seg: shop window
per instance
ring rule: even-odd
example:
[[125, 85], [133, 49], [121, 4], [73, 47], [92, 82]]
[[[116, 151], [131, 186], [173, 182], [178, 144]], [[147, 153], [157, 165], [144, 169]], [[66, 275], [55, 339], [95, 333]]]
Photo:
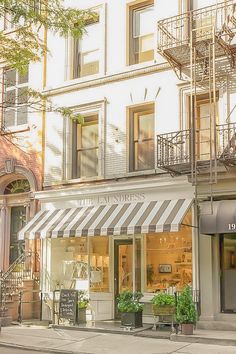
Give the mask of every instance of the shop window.
[[129, 63], [130, 65], [144, 62], [154, 60], [154, 31], [155, 25], [154, 6], [152, 1], [146, 1], [134, 6], [129, 7], [129, 25], [130, 29], [129, 47]]
[[4, 86], [5, 90], [4, 95], [4, 113], [3, 128], [6, 128], [15, 126], [19, 126], [27, 123], [28, 107], [28, 70], [23, 74], [14, 69], [10, 69], [5, 71], [4, 82]]
[[81, 237], [79, 238], [57, 239], [52, 239], [51, 278], [51, 290], [59, 289], [61, 288], [83, 290], [88, 290], [89, 284], [88, 254], [88, 246], [86, 237]]
[[98, 122], [98, 116], [99, 115], [95, 114], [90, 116], [85, 117], [83, 124], [78, 123], [74, 121], [73, 132], [73, 145], [72, 168], [72, 178], [93, 177], [98, 176], [99, 172], [99, 158], [98, 160], [99, 152], [99, 145]]
[[109, 292], [109, 237], [105, 236], [106, 237], [95, 236], [97, 237], [90, 238], [90, 291], [95, 292]]
[[85, 27], [85, 33], [81, 39], [75, 39], [73, 42], [73, 47], [72, 64], [73, 68], [72, 73], [72, 79], [98, 74], [100, 70], [101, 60], [102, 34], [102, 31], [99, 13], [97, 16], [88, 20]]
[[155, 147], [154, 140], [155, 135], [154, 112], [154, 104], [149, 104], [129, 109], [130, 135], [130, 171], [137, 171], [154, 169], [155, 164], [154, 161], [154, 151]]
[[[150, 292], [169, 291], [173, 292], [176, 290], [181, 291], [185, 284], [191, 284], [192, 280], [192, 228], [187, 226], [182, 226], [180, 231], [169, 233], [165, 232], [156, 234], [146, 234], [146, 284], [145, 291]], [[191, 225], [191, 213], [188, 213], [182, 223], [186, 225]]]

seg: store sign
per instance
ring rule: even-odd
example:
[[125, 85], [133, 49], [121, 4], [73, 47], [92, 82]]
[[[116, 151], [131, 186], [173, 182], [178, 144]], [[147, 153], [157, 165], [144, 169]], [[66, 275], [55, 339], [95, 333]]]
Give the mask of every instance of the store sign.
[[122, 194], [106, 195], [90, 198], [89, 198], [78, 200], [79, 206], [87, 206], [101, 204], [99, 205], [112, 204], [126, 203], [133, 202], [140, 202], [145, 200], [146, 198], [145, 194], [139, 193], [128, 193], [126, 194]]
[[172, 265], [170, 264], [160, 264], [159, 267], [159, 273], [171, 273], [172, 271]]
[[73, 322], [74, 323], [76, 322], [77, 310], [78, 295], [78, 291], [77, 290], [67, 289], [63, 289], [60, 291], [59, 308], [59, 318], [67, 319]]

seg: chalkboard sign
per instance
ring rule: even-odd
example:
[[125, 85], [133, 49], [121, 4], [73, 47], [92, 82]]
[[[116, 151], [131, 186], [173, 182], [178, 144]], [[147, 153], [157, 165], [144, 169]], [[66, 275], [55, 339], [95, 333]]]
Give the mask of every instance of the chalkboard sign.
[[59, 317], [61, 318], [68, 319], [74, 322], [75, 324], [76, 320], [77, 312], [78, 292], [77, 290], [68, 289], [64, 289], [60, 291], [59, 310]]

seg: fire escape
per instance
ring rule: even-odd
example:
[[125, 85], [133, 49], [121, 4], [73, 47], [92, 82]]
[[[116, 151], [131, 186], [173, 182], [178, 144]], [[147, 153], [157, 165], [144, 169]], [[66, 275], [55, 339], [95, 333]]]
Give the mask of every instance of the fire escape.
[[[220, 169], [229, 168], [236, 165], [236, 123], [229, 122], [231, 117], [235, 107], [230, 111], [229, 105], [225, 124], [218, 124], [218, 100], [219, 92], [225, 92], [228, 98], [231, 92], [236, 92], [236, 0], [230, 0], [219, 4], [192, 11], [176, 16], [158, 21], [158, 51], [169, 63], [180, 80], [185, 80], [189, 88], [189, 121], [185, 130], [163, 134], [157, 136], [157, 167], [167, 171], [174, 175], [188, 174], [192, 183], [195, 187], [202, 181], [210, 185], [217, 183], [217, 174]], [[197, 122], [198, 96], [203, 93], [208, 96], [209, 106], [209, 115], [202, 128]]]

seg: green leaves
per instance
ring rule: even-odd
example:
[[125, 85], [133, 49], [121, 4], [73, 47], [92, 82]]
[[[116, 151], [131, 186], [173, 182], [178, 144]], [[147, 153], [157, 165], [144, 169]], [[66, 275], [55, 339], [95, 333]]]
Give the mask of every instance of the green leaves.
[[139, 302], [141, 298], [144, 295], [140, 292], [136, 292], [126, 291], [122, 293], [117, 297], [117, 302], [118, 308], [120, 312], [139, 312], [143, 311], [143, 309], [144, 305]]
[[185, 324], [190, 323], [195, 324], [198, 318], [196, 309], [194, 304], [192, 298], [191, 288], [187, 285], [186, 285], [183, 290], [181, 294], [179, 295], [177, 303], [177, 309], [176, 316], [177, 322], [182, 324], [185, 323]]
[[175, 306], [175, 297], [174, 295], [170, 295], [165, 293], [159, 293], [152, 298], [151, 303], [154, 305], [159, 306], [163, 306], [167, 305], [171, 306]]

